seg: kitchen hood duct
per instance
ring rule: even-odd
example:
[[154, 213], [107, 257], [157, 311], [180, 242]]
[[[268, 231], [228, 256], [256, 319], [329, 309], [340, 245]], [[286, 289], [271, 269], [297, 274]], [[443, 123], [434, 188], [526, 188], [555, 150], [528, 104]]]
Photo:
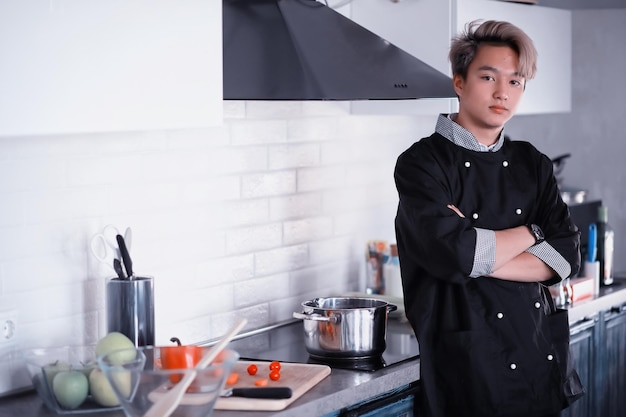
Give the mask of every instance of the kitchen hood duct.
[[449, 77], [316, 0], [223, 0], [223, 99], [228, 100], [392, 100], [430, 98], [452, 98], [456, 96]]

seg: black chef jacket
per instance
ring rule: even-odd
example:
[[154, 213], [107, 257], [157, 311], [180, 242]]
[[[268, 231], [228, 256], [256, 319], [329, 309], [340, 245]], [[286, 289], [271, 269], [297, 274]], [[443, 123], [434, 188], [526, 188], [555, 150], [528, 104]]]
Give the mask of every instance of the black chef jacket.
[[[477, 152], [456, 145], [439, 134], [435, 134], [414, 144], [397, 159], [395, 178], [400, 200], [396, 218], [396, 231], [407, 316], [416, 334], [420, 347], [420, 364], [423, 393], [420, 403], [424, 417], [497, 416], [541, 416], [557, 412], [584, 391], [574, 370], [567, 367], [569, 332], [566, 312], [557, 313], [546, 286], [566, 277], [557, 277], [547, 283], [506, 281], [487, 277], [471, 278], [476, 242], [476, 228], [499, 230], [534, 223], [543, 229], [547, 241], [569, 264], [570, 276], [577, 274], [580, 264], [578, 229], [570, 220], [568, 207], [560, 197], [550, 160], [529, 143], [505, 139], [503, 146], [497, 152]], [[467, 218], [460, 218], [447, 204], [455, 204]]]

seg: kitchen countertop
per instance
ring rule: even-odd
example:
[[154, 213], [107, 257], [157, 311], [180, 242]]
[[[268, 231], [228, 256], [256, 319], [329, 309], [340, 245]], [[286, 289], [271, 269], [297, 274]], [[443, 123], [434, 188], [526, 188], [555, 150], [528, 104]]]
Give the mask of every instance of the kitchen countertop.
[[[263, 417], [274, 416], [287, 417], [320, 416], [366, 400], [409, 384], [419, 379], [420, 361], [416, 358], [389, 366], [375, 372], [333, 369], [331, 374], [284, 410], [268, 412], [246, 411], [245, 417]], [[578, 301], [568, 308], [571, 324], [592, 316], [598, 312], [626, 303], [626, 279], [618, 279], [613, 286], [601, 288], [599, 296]], [[0, 417], [39, 417], [56, 416], [55, 412], [49, 411], [33, 391], [0, 399]], [[86, 414], [71, 414], [75, 417], [124, 417], [123, 411], [117, 410]], [[216, 410], [212, 417], [240, 417], [245, 412]]]
[[[239, 417], [244, 413], [246, 417], [269, 416], [294, 417], [319, 416], [368, 399], [411, 383], [419, 378], [419, 359], [414, 359], [392, 365], [375, 372], [333, 369], [331, 374], [284, 410], [267, 412], [245, 411], [229, 411], [215, 410], [211, 417]], [[57, 416], [54, 412], [48, 410], [37, 395], [33, 392], [28, 392], [20, 395], [0, 399], [0, 417], [38, 417]], [[124, 417], [123, 412], [118, 410], [86, 414], [70, 414], [74, 417]]]
[[613, 307], [618, 306], [626, 302], [626, 278], [616, 278], [613, 285], [600, 288], [600, 295], [587, 298], [577, 301], [568, 308], [569, 323], [573, 324], [584, 319], [589, 318], [598, 312], [611, 309]]

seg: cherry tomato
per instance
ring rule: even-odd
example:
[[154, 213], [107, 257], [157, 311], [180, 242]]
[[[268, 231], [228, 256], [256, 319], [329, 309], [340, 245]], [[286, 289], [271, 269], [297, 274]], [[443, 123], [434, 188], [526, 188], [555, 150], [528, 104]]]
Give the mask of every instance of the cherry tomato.
[[274, 361], [270, 363], [269, 368], [271, 370], [279, 370], [281, 369], [281, 365], [280, 362], [276, 361]]
[[257, 365], [253, 364], [252, 364], [247, 367], [247, 371], [249, 375], [254, 375], [257, 373], [258, 369]]
[[269, 375], [269, 377], [272, 381], [276, 381], [280, 379], [281, 375], [279, 370], [272, 370]]
[[258, 387], [267, 386], [268, 384], [268, 380], [266, 379], [259, 379], [254, 382], [255, 387], [256, 386], [260, 386]]

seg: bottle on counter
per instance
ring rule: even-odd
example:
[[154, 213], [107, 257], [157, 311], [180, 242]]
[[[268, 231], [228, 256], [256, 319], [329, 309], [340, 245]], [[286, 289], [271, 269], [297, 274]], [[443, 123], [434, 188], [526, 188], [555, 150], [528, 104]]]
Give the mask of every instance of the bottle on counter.
[[613, 284], [613, 265], [614, 243], [614, 231], [608, 223], [608, 209], [604, 206], [598, 207], [597, 236], [597, 259], [599, 262], [600, 286], [607, 286]]
[[371, 240], [367, 242], [366, 259], [367, 257], [366, 270], [366, 294], [384, 294], [385, 287], [383, 271], [383, 266], [389, 254], [389, 251], [387, 241], [381, 240]]
[[403, 298], [403, 290], [400, 269], [397, 244], [390, 244], [390, 254], [387, 260], [383, 266], [383, 273], [385, 284], [385, 295], [399, 298]]

